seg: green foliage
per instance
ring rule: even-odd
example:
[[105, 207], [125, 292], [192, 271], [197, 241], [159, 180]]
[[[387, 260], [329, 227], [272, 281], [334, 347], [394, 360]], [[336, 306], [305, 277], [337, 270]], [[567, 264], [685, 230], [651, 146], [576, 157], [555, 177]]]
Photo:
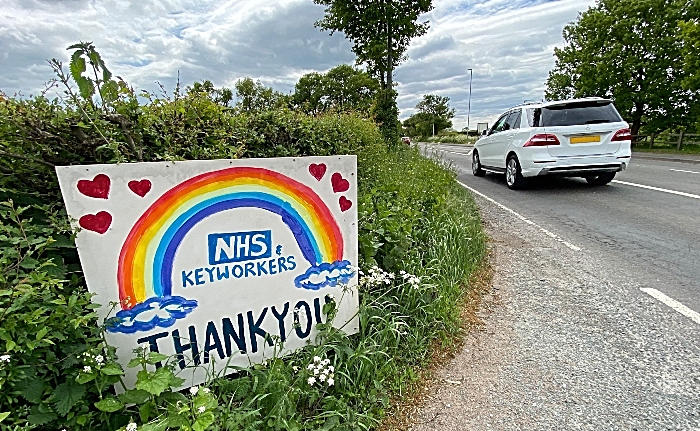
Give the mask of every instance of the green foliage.
[[451, 119], [455, 117], [455, 110], [449, 107], [449, 97], [429, 94], [430, 95], [424, 95], [422, 100], [415, 106], [417, 112], [404, 121], [403, 126], [407, 131], [407, 134], [414, 136], [418, 135], [423, 136], [429, 136], [437, 134], [441, 131], [452, 127], [452, 123]]
[[[0, 426], [29, 424], [36, 427], [51, 423], [90, 427], [103, 422], [106, 418], [90, 407], [98, 398], [101, 391], [117, 382], [119, 378], [109, 374], [100, 373], [100, 366], [90, 357], [100, 356], [100, 365], [114, 367], [112, 350], [104, 346], [100, 330], [95, 323], [94, 305], [76, 273], [75, 251], [65, 213], [46, 205], [16, 206], [11, 200], [0, 203], [0, 351], [4, 352], [0, 359], [0, 410], [11, 412]], [[90, 379], [78, 379], [88, 362], [91, 366]]]
[[257, 112], [277, 109], [288, 106], [291, 98], [269, 87], [265, 87], [260, 81], [254, 81], [250, 78], [245, 78], [237, 81], [235, 85], [237, 100], [235, 108], [240, 112]]
[[398, 119], [399, 112], [396, 101], [397, 95], [396, 91], [392, 90], [379, 90], [374, 107], [372, 109], [372, 115], [375, 121], [378, 125], [384, 139], [392, 149], [399, 145], [400, 129], [400, 123]]
[[358, 70], [348, 65], [339, 65], [324, 74], [310, 73], [302, 76], [296, 85], [293, 100], [295, 106], [307, 113], [314, 114], [329, 111], [338, 111], [343, 112], [352, 111], [367, 114], [374, 102], [375, 96], [379, 88], [379, 82], [364, 71]]
[[686, 8], [687, 12], [684, 21], [679, 22], [681, 41], [682, 66], [684, 71], [683, 88], [690, 91], [696, 91], [700, 90], [700, 3], [693, 1], [687, 4]]
[[657, 132], [673, 126], [684, 126], [697, 118], [697, 92], [684, 90], [681, 85], [687, 74], [680, 59], [682, 46], [678, 29], [679, 21], [698, 20], [697, 8], [688, 8], [685, 0], [599, 0], [595, 5], [580, 15], [576, 22], [566, 26], [563, 33], [566, 45], [563, 49], [555, 48], [556, 65], [549, 75], [546, 94], [547, 99], [561, 99], [573, 97], [599, 96], [612, 98], [622, 114], [631, 124], [632, 134], [637, 134], [643, 125], [648, 132]]
[[190, 93], [194, 92], [199, 93], [204, 93], [214, 102], [223, 106], [228, 106], [233, 98], [233, 93], [231, 89], [224, 87], [218, 89], [214, 87], [213, 83], [207, 79], [202, 82], [194, 82], [191, 87], [187, 87], [186, 91]]
[[419, 16], [433, 9], [432, 0], [390, 0], [386, 1], [364, 0], [314, 0], [315, 4], [326, 6], [324, 18], [317, 22], [316, 26], [332, 33], [338, 31], [343, 32], [353, 45], [352, 50], [357, 57], [357, 64], [366, 64], [370, 73], [380, 79], [383, 89], [391, 89], [393, 70], [406, 59], [405, 53], [411, 40], [426, 33], [429, 27], [427, 22], [418, 23]]

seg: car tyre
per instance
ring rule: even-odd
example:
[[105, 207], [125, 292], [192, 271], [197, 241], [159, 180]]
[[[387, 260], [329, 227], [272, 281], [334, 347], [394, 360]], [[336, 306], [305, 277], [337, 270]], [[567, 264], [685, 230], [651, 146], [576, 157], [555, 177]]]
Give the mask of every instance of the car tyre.
[[508, 157], [506, 167], [506, 182], [507, 186], [511, 189], [516, 190], [524, 188], [526, 179], [522, 175], [521, 168], [517, 156], [512, 155]]
[[615, 178], [616, 172], [605, 172], [597, 175], [589, 176], [584, 177], [588, 183], [593, 186], [600, 186], [605, 185], [609, 183]]
[[472, 171], [473, 175], [478, 177], [482, 177], [486, 174], [482, 167], [478, 153], [475, 149], [472, 154]]

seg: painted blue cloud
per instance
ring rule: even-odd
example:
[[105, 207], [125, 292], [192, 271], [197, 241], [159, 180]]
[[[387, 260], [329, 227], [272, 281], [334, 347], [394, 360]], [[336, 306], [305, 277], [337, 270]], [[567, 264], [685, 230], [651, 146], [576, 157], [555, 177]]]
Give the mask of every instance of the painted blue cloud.
[[347, 284], [355, 274], [355, 270], [349, 261], [345, 260], [332, 263], [323, 263], [309, 268], [305, 273], [298, 276], [294, 280], [297, 287], [310, 290], [318, 290], [325, 287], [334, 287], [340, 284]]
[[172, 326], [177, 320], [185, 317], [196, 308], [198, 304], [196, 300], [191, 300], [177, 296], [167, 296], [163, 297], [156, 297], [150, 298], [128, 310], [123, 310], [118, 312], [115, 317], [107, 319], [105, 323], [107, 331], [112, 332], [119, 332], [129, 334], [148, 331], [158, 327], [166, 328]]

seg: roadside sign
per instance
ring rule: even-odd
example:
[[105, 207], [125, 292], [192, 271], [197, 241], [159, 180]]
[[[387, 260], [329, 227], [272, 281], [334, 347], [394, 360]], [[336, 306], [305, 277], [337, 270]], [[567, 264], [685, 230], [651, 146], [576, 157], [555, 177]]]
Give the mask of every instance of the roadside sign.
[[[226, 365], [246, 367], [277, 354], [286, 354], [315, 340], [315, 325], [326, 321], [322, 306], [333, 299], [339, 310], [333, 324], [350, 334], [358, 331], [357, 256], [357, 173], [355, 156], [318, 157], [195, 161], [69, 166], [55, 168], [68, 213], [79, 231], [75, 240], [88, 287], [101, 307], [98, 312], [107, 329], [107, 341], [118, 348], [119, 361], [125, 365], [132, 357], [132, 350], [141, 346], [174, 357], [179, 376], [188, 380], [183, 387], [200, 384], [208, 373], [226, 374], [232, 370]], [[127, 383], [134, 383], [136, 370], [127, 367]], [[281, 353], [275, 343], [282, 341], [284, 349]]]

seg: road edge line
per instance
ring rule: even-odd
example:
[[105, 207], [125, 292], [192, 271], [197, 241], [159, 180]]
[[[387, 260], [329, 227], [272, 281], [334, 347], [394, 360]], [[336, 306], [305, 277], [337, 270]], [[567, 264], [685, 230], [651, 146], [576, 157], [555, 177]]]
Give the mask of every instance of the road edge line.
[[635, 183], [625, 182], [627, 181], [612, 180], [613, 183], [616, 183], [641, 188], [668, 193], [691, 198], [700, 199], [700, 195], [691, 194], [691, 193], [682, 192], [651, 186], [644, 185]]
[[675, 299], [669, 297], [656, 289], [652, 288], [640, 288], [641, 291], [647, 294], [661, 302], [684, 316], [689, 318], [695, 322], [695, 323], [700, 324], [700, 314], [689, 308]]
[[581, 248], [570, 243], [565, 240], [554, 233], [538, 225], [515, 211], [503, 205], [489, 197], [459, 181], [456, 182], [473, 193], [485, 199], [494, 204], [500, 208], [510, 213], [522, 221], [537, 228], [542, 232], [548, 236], [563, 244], [567, 247], [575, 251], [581, 251]]

